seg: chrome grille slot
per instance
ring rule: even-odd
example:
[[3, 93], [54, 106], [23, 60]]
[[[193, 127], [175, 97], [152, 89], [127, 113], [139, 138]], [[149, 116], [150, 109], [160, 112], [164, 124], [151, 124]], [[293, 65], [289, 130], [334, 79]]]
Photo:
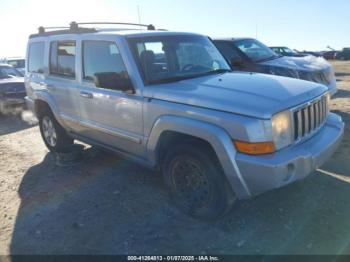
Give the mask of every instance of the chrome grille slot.
[[294, 110], [293, 109], [294, 131], [294, 139], [299, 140], [321, 127], [322, 124], [324, 123], [328, 113], [328, 109], [327, 100], [326, 96], [322, 96], [307, 104]]

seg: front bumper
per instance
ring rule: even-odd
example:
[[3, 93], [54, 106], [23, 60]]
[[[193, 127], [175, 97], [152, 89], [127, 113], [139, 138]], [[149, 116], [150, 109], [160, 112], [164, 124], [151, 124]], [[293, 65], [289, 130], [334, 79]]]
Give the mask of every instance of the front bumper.
[[326, 122], [322, 129], [310, 139], [298, 144], [289, 147], [272, 154], [260, 156], [252, 156], [238, 153], [236, 156], [236, 161], [241, 174], [250, 193], [250, 197], [277, 188], [287, 185], [293, 182], [306, 177], [314, 170], [321, 166], [326, 160], [330, 158], [337, 148], [341, 140], [344, 130], [344, 124], [339, 116], [331, 113], [328, 117]]
[[27, 96], [25, 98], [25, 102], [28, 109], [34, 113], [35, 113], [35, 111], [34, 100]]
[[2, 110], [13, 107], [18, 106], [24, 106], [25, 104], [25, 100], [21, 98], [1, 98], [0, 101], [0, 106]]

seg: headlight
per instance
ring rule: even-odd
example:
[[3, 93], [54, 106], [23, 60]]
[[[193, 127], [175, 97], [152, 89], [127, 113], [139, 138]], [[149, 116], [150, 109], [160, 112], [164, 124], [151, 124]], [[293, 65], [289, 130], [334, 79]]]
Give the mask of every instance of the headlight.
[[326, 94], [327, 102], [327, 109], [329, 109], [331, 97], [331, 95], [329, 92]]
[[277, 150], [287, 146], [292, 143], [293, 136], [292, 123], [291, 115], [290, 111], [284, 111], [277, 114], [272, 117], [272, 130], [273, 140], [275, 144], [275, 147]]

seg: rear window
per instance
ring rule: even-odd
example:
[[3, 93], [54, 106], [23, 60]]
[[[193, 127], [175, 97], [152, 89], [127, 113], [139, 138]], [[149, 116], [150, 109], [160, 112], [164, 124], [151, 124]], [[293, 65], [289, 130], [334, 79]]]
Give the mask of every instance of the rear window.
[[76, 49], [76, 45], [75, 41], [64, 41], [62, 42], [52, 42], [50, 48], [50, 74], [59, 75], [69, 77], [75, 77], [75, 61]]
[[44, 53], [45, 43], [43, 42], [34, 42], [36, 43], [31, 43], [29, 46], [28, 66], [28, 71], [34, 73], [44, 73]]

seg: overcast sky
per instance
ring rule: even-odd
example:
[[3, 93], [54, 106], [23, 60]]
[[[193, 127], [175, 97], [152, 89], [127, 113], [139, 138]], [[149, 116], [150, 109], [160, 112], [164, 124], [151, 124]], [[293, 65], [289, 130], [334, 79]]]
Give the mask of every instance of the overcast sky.
[[241, 36], [256, 37], [267, 45], [281, 45], [302, 50], [324, 50], [328, 45], [337, 49], [350, 45], [350, 0], [334, 0], [330, 1], [322, 0], [188, 0], [102, 0], [98, 1], [84, 0], [58, 0], [54, 1], [46, 0], [0, 0], [0, 32], [1, 38], [0, 57], [21, 56], [25, 55], [26, 42], [29, 34], [35, 33], [39, 25], [52, 26], [63, 26], [74, 20], [79, 22], [92, 21], [138, 22], [139, 18], [137, 6], [139, 6], [141, 23], [153, 23], [157, 28], [165, 28], [170, 30], [196, 32], [215, 37]]

